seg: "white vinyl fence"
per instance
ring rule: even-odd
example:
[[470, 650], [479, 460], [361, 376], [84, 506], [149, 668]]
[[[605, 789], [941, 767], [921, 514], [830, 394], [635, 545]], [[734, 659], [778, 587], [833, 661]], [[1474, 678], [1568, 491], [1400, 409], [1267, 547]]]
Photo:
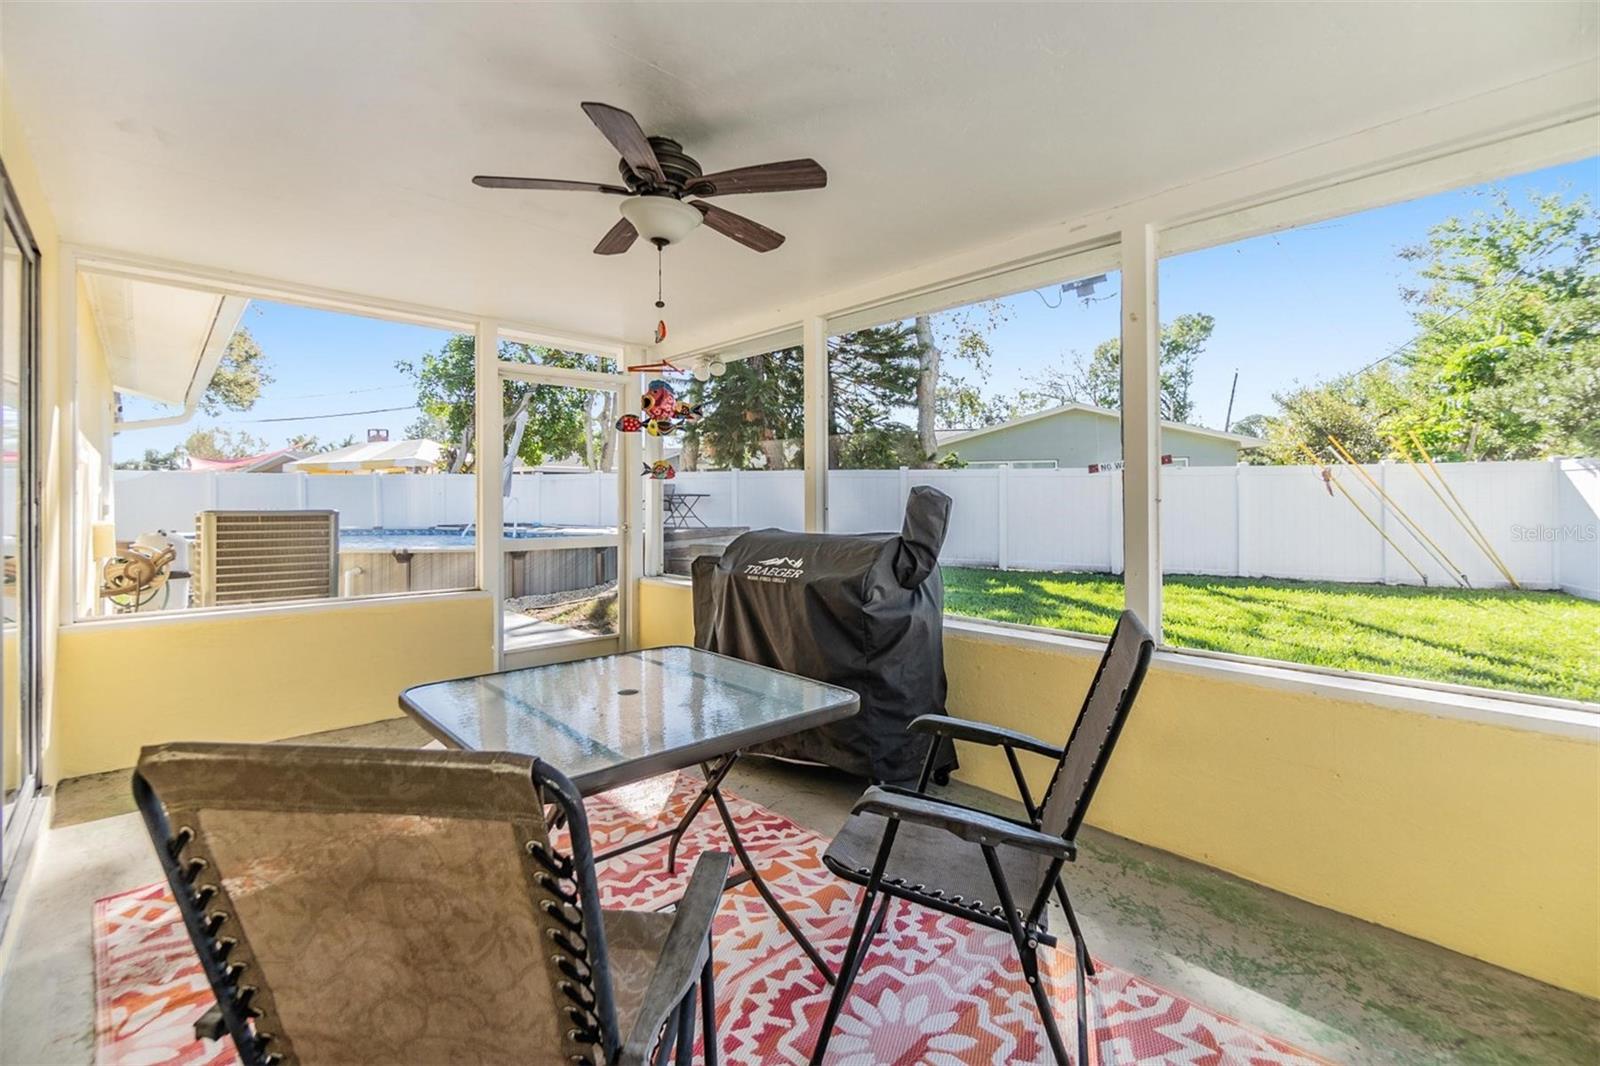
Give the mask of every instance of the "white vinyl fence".
[[[1399, 516], [1347, 470], [1339, 480], [1399, 547], [1388, 544], [1348, 500], [1325, 485], [1315, 467], [1164, 467], [1160, 481], [1163, 567], [1166, 572], [1352, 582], [1420, 583], [1409, 557], [1435, 586], [1453, 584], [1445, 569], [1405, 529]], [[1121, 570], [1121, 479], [1116, 473], [990, 468], [978, 470], [832, 471], [828, 482], [829, 530], [839, 533], [898, 529], [906, 496], [913, 485], [934, 485], [956, 501], [941, 561], [955, 565], [1117, 572]], [[157, 529], [189, 531], [200, 509], [331, 508], [339, 511], [342, 528], [418, 528], [473, 521], [474, 478], [467, 475], [319, 475], [117, 471], [115, 503], [119, 538]], [[1440, 464], [1445, 480], [1521, 585], [1600, 599], [1600, 459]], [[803, 523], [802, 471], [706, 471], [679, 473], [677, 490], [707, 494], [695, 511], [709, 526], [800, 528]], [[515, 476], [506, 521], [608, 526], [616, 522], [615, 474], [535, 474]], [[1477, 588], [1505, 585], [1504, 578], [1418, 474], [1406, 464], [1382, 463], [1364, 468]]]

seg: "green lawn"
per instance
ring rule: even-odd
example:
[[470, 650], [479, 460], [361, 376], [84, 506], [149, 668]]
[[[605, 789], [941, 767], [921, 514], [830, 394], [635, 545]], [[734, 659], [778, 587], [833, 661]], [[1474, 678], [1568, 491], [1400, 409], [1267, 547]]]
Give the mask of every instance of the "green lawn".
[[[1171, 645], [1351, 670], [1600, 702], [1600, 604], [1553, 592], [1427, 588], [1170, 575], [1165, 579], [1164, 636]], [[1118, 576], [1086, 573], [1003, 571], [945, 566], [946, 606], [951, 614], [1090, 633], [1109, 633], [1122, 605], [1122, 583]]]

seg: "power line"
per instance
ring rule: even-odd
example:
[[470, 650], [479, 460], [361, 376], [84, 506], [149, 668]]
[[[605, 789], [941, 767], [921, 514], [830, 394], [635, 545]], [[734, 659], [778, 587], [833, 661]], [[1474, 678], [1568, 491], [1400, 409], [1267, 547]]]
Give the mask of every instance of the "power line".
[[228, 424], [247, 424], [291, 422], [360, 416], [383, 413], [417, 410], [419, 405], [414, 404], [405, 406], [310, 415], [231, 420]]
[[[1501, 290], [1500, 286], [1487, 286], [1472, 300], [1443, 315], [1435, 321], [1434, 325], [1450, 320], [1463, 313], [1471, 310], [1487, 299], [1500, 294]], [[1430, 331], [1422, 330], [1405, 342], [1381, 357], [1354, 372], [1351, 376], [1357, 376], [1399, 355], [1423, 338]], [[1527, 280], [1537, 280], [1528, 267], [1510, 270], [1511, 277], [1520, 277]], [[1534, 256], [1533, 263], [1538, 262], [1545, 255]]]
[[411, 384], [398, 384], [389, 386], [380, 386], [312, 394], [301, 394], [286, 396], [274, 396], [273, 399], [281, 401], [346, 396], [385, 391], [392, 391], [413, 388]]
[[[1357, 376], [1401, 354], [1414, 345], [1429, 333], [1428, 329], [1419, 332], [1403, 343], [1372, 362], [1353, 372], [1351, 376]], [[1487, 288], [1470, 302], [1458, 306], [1434, 321], [1435, 326], [1473, 309], [1489, 298], [1498, 294], [1498, 290]]]

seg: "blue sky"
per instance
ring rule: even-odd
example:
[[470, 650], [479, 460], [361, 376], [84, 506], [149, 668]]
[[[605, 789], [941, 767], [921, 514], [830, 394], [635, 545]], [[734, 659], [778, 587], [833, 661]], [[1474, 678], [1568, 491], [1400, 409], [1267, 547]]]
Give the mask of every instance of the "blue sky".
[[[1483, 192], [1498, 185], [1522, 202], [1530, 192], [1584, 193], [1600, 199], [1600, 157], [1163, 260], [1159, 285], [1163, 321], [1190, 311], [1215, 316], [1216, 330], [1198, 366], [1193, 393], [1202, 424], [1222, 425], [1233, 369], [1240, 371], [1234, 418], [1273, 411], [1272, 393], [1360, 368], [1408, 341], [1414, 332], [1400, 290], [1413, 279], [1412, 265], [1398, 259], [1398, 249], [1422, 241], [1432, 224], [1484, 207]], [[323, 440], [364, 439], [368, 428], [386, 428], [397, 440], [416, 416], [412, 389], [393, 364], [438, 348], [449, 335], [444, 331], [261, 301], [251, 305], [244, 320], [267, 355], [274, 380], [251, 411], [210, 418], [202, 415], [189, 425], [119, 434], [114, 445], [117, 460], [137, 458], [148, 448], [171, 449], [196, 428], [216, 425], [264, 438], [275, 449], [296, 433], [313, 433]], [[1032, 290], [1005, 299], [1009, 317], [989, 338], [996, 359], [984, 392], [1012, 393], [1045, 367], [1072, 359], [1118, 331], [1117, 279], [1111, 274], [1088, 305], [1069, 297], [1053, 310]], [[129, 398], [124, 418], [155, 414], [153, 405]], [[304, 416], [368, 411], [330, 419]], [[1046, 290], [1050, 304], [1062, 294]], [[965, 374], [958, 361], [950, 369]]]
[[[183, 442], [194, 429], [217, 426], [263, 438], [272, 449], [282, 447], [289, 437], [302, 433], [314, 434], [323, 441], [342, 442], [350, 436], [364, 442], [368, 428], [386, 428], [397, 441], [417, 416], [414, 386], [394, 367], [397, 359], [417, 360], [426, 351], [436, 351], [451, 335], [448, 331], [258, 300], [250, 304], [242, 321], [266, 354], [273, 379], [250, 411], [225, 413], [216, 418], [201, 414], [185, 425], [120, 433], [115, 437], [114, 454], [117, 461], [142, 457], [146, 449], [168, 450]], [[124, 419], [147, 417], [171, 409], [130, 397], [124, 403]], [[303, 417], [344, 412], [379, 412], [338, 417]]]
[[[1222, 427], [1233, 370], [1240, 371], [1233, 418], [1275, 411], [1272, 393], [1359, 369], [1407, 342], [1415, 332], [1400, 289], [1414, 283], [1414, 265], [1399, 259], [1398, 249], [1422, 242], [1433, 224], [1483, 208], [1486, 191], [1501, 186], [1523, 203], [1530, 192], [1585, 193], [1600, 200], [1600, 157], [1162, 260], [1158, 285], [1163, 322], [1185, 313], [1207, 312], [1217, 320], [1212, 340], [1199, 361], [1192, 393], [1201, 423]], [[1043, 367], [1064, 362], [1117, 334], [1119, 309], [1116, 299], [1097, 299], [1120, 291], [1120, 278], [1111, 274], [1090, 305], [1068, 298], [1057, 311], [1048, 309], [1039, 295], [1030, 291], [1005, 299], [1012, 318], [989, 338], [997, 358], [985, 393], [1012, 393]], [[1059, 292], [1043, 293], [1055, 304]]]

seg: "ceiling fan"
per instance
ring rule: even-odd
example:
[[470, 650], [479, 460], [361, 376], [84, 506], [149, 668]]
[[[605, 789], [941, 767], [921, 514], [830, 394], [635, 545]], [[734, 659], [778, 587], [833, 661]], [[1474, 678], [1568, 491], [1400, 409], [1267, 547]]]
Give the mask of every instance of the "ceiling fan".
[[712, 229], [756, 251], [769, 252], [780, 246], [786, 238], [772, 229], [703, 200], [686, 198], [813, 189], [827, 186], [827, 172], [812, 159], [805, 158], [732, 169], [709, 174], [671, 138], [646, 135], [630, 112], [601, 103], [585, 102], [581, 108], [622, 156], [619, 165], [622, 185], [567, 180], [479, 175], [471, 179], [479, 187], [542, 190], [589, 191], [624, 197], [620, 205], [622, 217], [593, 249], [596, 254], [613, 255], [627, 251], [640, 235], [659, 248], [677, 242], [703, 222]]

